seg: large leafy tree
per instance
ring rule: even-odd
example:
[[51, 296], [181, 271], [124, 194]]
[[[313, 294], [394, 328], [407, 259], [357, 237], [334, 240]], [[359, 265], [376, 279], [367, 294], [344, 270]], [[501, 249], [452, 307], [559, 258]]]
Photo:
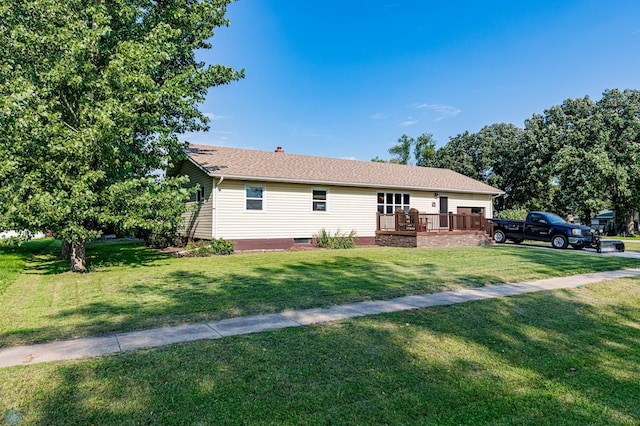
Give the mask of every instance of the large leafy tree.
[[411, 157], [412, 148], [415, 143], [415, 139], [405, 134], [404, 134], [397, 140], [397, 144], [390, 148], [388, 152], [394, 156], [390, 161], [391, 163], [404, 164], [409, 164]]
[[482, 153], [484, 166], [483, 177], [488, 184], [505, 191], [505, 197], [496, 198], [495, 202], [497, 210], [520, 208], [527, 201], [521, 196], [523, 187], [528, 179], [528, 175], [526, 171], [526, 159], [523, 135], [523, 130], [512, 124], [502, 123], [497, 123], [482, 128], [477, 135], [478, 143], [482, 148]]
[[488, 169], [481, 146], [479, 146], [476, 134], [465, 131], [466, 132], [450, 138], [449, 142], [437, 150], [435, 163], [439, 167], [448, 168], [462, 174], [478, 180], [484, 180], [485, 171]]
[[522, 196], [522, 189], [528, 182], [529, 178], [526, 168], [527, 157], [524, 144], [525, 140], [523, 130], [511, 124], [497, 123], [483, 127], [478, 133], [465, 132], [453, 138], [444, 146], [439, 149], [436, 154], [436, 164], [441, 167], [449, 168], [467, 176], [483, 181], [506, 192], [505, 196], [495, 199], [496, 208], [500, 210], [519, 208], [528, 202], [528, 198]]
[[414, 149], [415, 164], [418, 166], [429, 167], [435, 166], [436, 142], [431, 133], [423, 133], [417, 137], [415, 142]]
[[522, 154], [524, 158], [523, 171], [527, 176], [525, 183], [514, 196], [520, 200], [520, 208], [527, 210], [555, 211], [554, 205], [559, 191], [559, 185], [554, 173], [553, 155], [557, 148], [556, 139], [550, 135], [549, 124], [546, 117], [540, 114], [533, 114], [532, 118], [526, 119], [523, 135], [523, 147]]
[[[209, 42], [216, 27], [228, 25], [225, 15], [228, 0], [6, 0], [0, 4], [0, 163], [0, 209], [2, 225], [20, 229], [49, 230], [72, 245], [71, 270], [85, 271], [84, 247], [87, 240], [98, 237], [103, 226], [126, 230], [147, 229], [176, 215], [178, 202], [187, 195], [180, 187], [181, 179], [149, 178], [151, 174], [177, 158], [184, 144], [177, 138], [180, 133], [207, 129], [207, 119], [197, 110], [209, 88], [241, 78], [243, 73], [221, 65], [210, 66], [196, 60], [195, 51], [212, 47]], [[170, 217], [157, 218], [163, 212]]]
[[607, 172], [607, 163], [608, 149], [602, 138], [602, 122], [600, 112], [595, 102], [587, 97], [576, 99], [567, 99], [561, 105], [552, 107], [545, 112], [547, 120], [547, 133], [554, 142], [555, 148], [550, 152], [551, 162], [551, 169], [561, 190], [556, 193], [557, 208], [567, 212], [578, 213], [585, 223], [589, 223], [593, 214], [606, 207], [605, 188]]
[[640, 90], [624, 90], [612, 89], [604, 92], [602, 97], [597, 103], [601, 115], [602, 127], [599, 136], [606, 147], [607, 156], [602, 158], [603, 163], [601, 167], [605, 175], [605, 185], [608, 197], [615, 211], [617, 221], [626, 225], [626, 232], [634, 233], [633, 211], [640, 211]]
[[[394, 156], [388, 162], [398, 164], [409, 164], [426, 167], [429, 166], [434, 166], [435, 162], [436, 144], [432, 134], [428, 133], [424, 133], [416, 138], [411, 137], [405, 134], [398, 138], [397, 143], [387, 151]], [[377, 162], [387, 162], [377, 156], [370, 161]]]

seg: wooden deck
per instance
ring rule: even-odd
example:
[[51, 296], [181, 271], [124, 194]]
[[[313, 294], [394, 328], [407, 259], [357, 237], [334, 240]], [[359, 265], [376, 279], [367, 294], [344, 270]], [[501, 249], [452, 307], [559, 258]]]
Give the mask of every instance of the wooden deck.
[[482, 214], [455, 214], [451, 213], [441, 214], [434, 214], [414, 212], [398, 212], [390, 214], [384, 214], [378, 213], [376, 234], [416, 235], [438, 233], [484, 232], [491, 236], [491, 224]]
[[410, 211], [409, 213], [401, 212], [390, 214], [377, 214], [376, 244], [380, 246], [397, 247], [416, 247], [420, 248], [433, 247], [479, 246], [492, 244], [492, 224], [481, 214], [434, 214], [420, 213], [416, 211]]

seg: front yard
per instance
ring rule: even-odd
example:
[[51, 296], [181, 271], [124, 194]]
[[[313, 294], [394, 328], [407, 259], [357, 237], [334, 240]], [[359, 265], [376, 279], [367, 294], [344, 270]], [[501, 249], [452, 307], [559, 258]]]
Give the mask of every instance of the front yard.
[[[294, 328], [94, 358], [0, 369], [0, 417], [32, 424], [216, 424], [495, 424], [635, 425], [640, 423], [640, 326], [640, 279], [625, 279], [563, 290], [344, 320], [311, 327]], [[56, 260], [58, 244], [50, 240], [30, 243], [23, 251], [0, 254], [0, 342], [4, 346], [242, 315], [312, 307], [443, 290], [639, 266], [639, 260], [515, 246], [455, 249], [367, 249], [253, 254], [206, 258], [175, 259], [132, 243], [102, 244], [89, 246], [91, 274], [77, 275], [66, 272], [67, 264]]]
[[[194, 322], [339, 304], [365, 300], [386, 299], [404, 295], [471, 287], [638, 266], [638, 260], [596, 256], [582, 253], [508, 246], [444, 249], [416, 249], [370, 248], [336, 251], [327, 250], [249, 254], [220, 257], [177, 259], [143, 247], [137, 243], [111, 243], [90, 245], [87, 252], [92, 273], [74, 274], [67, 272], [68, 263], [56, 260], [60, 243], [50, 240], [33, 242], [20, 253], [4, 253], [0, 260], [11, 258], [13, 271], [0, 287], [0, 347]], [[29, 247], [36, 252], [28, 257]]]
[[[626, 279], [564, 290], [340, 321], [315, 327], [297, 328], [134, 352], [107, 357], [0, 369], [0, 414], [17, 411], [26, 424], [104, 425], [171, 424], [210, 425], [324, 424], [545, 425], [636, 425], [640, 423], [640, 326], [640, 279]], [[508, 256], [501, 247], [499, 256]]]

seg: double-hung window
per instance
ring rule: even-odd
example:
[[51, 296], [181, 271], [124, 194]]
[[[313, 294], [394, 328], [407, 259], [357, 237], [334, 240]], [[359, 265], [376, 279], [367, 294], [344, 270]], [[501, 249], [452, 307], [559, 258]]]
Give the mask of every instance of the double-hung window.
[[320, 211], [322, 212], [327, 211], [327, 190], [321, 189], [312, 189], [312, 211]]
[[246, 210], [261, 211], [264, 209], [264, 197], [265, 187], [263, 186], [245, 185], [245, 190]]

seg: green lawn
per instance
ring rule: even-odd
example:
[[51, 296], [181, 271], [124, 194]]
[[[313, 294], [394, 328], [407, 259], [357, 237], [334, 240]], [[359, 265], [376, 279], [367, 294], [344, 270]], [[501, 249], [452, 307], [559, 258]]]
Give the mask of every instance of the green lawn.
[[24, 270], [27, 260], [31, 257], [32, 253], [37, 253], [47, 249], [50, 245], [55, 245], [55, 241], [51, 240], [36, 240], [16, 249], [12, 249], [0, 248], [0, 297], [9, 286]]
[[[403, 295], [503, 283], [588, 272], [640, 266], [639, 260], [595, 256], [573, 251], [563, 251], [506, 245], [491, 247], [436, 249], [365, 248], [352, 250], [261, 253], [221, 257], [176, 259], [133, 243], [90, 244], [87, 251], [91, 274], [74, 274], [67, 272], [68, 264], [57, 260], [58, 243], [32, 242], [35, 253], [26, 263], [24, 271], [13, 278], [0, 299], [0, 346], [6, 346], [209, 320], [245, 315], [278, 312], [288, 309], [301, 309], [366, 300], [385, 299]], [[10, 252], [0, 257], [14, 256]]]
[[[193, 425], [343, 424], [470, 425], [640, 425], [640, 279], [625, 279], [563, 290], [339, 321], [314, 327], [303, 327], [180, 345], [97, 358], [0, 369], [0, 417], [10, 410], [18, 410], [25, 424], [106, 425], [186, 424]], [[502, 261], [519, 259], [509, 249], [487, 250]]]
[[[625, 246], [625, 250], [628, 251], [640, 252], [640, 238], [619, 238], [624, 242]], [[616, 237], [611, 237], [611, 239], [619, 239]]]

